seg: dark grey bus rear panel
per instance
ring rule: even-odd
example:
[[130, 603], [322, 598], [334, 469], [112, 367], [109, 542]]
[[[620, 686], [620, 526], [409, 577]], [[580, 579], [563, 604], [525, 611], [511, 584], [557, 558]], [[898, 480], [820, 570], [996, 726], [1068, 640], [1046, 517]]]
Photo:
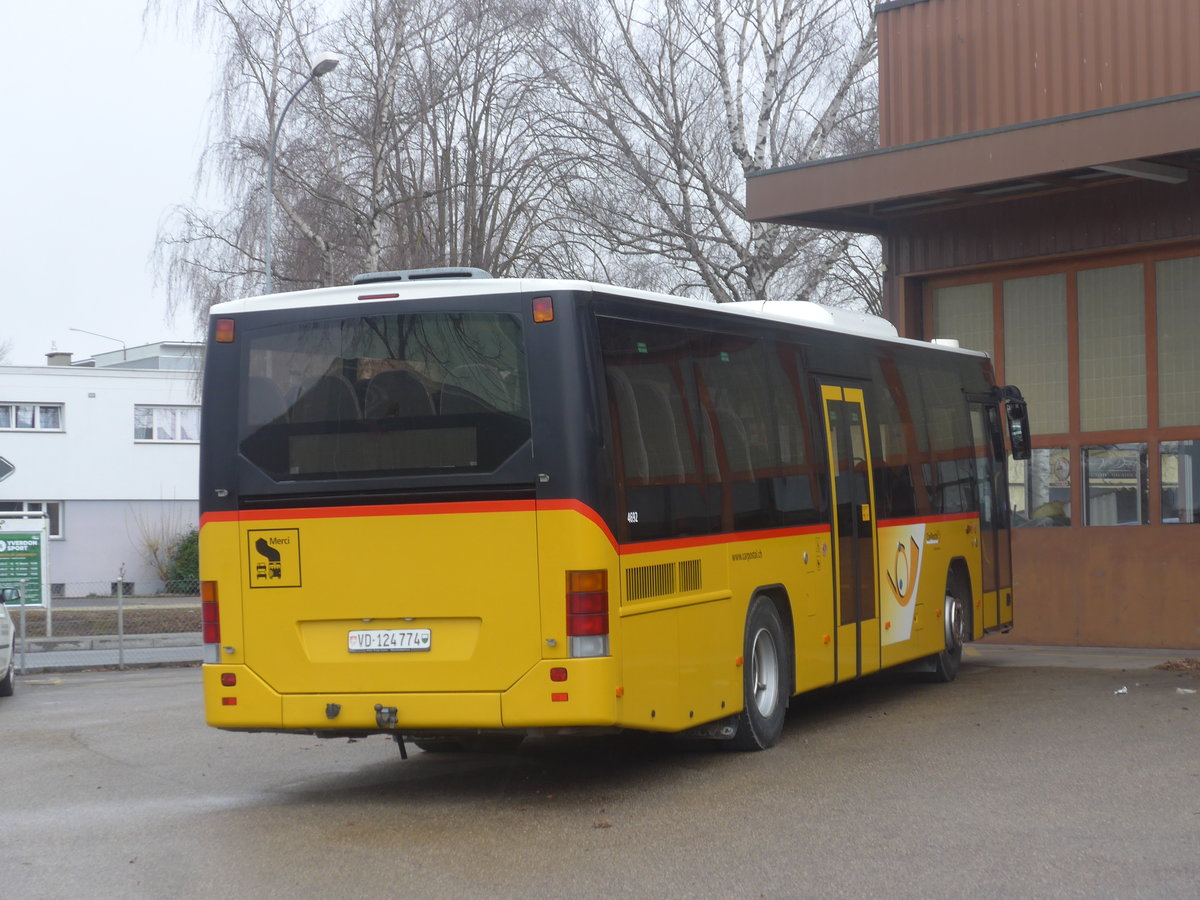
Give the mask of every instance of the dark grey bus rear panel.
[[[579, 459], [596, 459], [602, 431], [581, 357], [574, 296], [555, 296], [556, 321], [533, 323], [530, 295], [504, 294], [241, 312], [233, 316], [235, 339], [230, 343], [209, 342], [205, 379], [206, 415], [203, 426], [202, 501], [205, 511], [260, 504], [281, 506], [531, 498], [537, 496], [579, 496]], [[534, 381], [538, 403], [529, 402]]]

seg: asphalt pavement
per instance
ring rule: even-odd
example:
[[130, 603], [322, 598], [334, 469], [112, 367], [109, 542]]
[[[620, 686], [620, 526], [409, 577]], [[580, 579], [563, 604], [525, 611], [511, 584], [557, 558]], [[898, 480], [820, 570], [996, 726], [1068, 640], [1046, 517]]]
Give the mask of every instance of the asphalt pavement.
[[329, 741], [306, 735], [229, 733], [204, 726], [200, 675], [193, 667], [64, 673], [20, 677], [14, 697], [0, 699], [0, 738], [9, 777], [3, 781], [4, 833], [0, 846], [0, 897], [129, 900], [230, 896], [273, 898], [414, 896], [432, 900], [682, 898], [749, 900], [930, 900], [1055, 898], [1176, 900], [1196, 896], [1200, 877], [1200, 672], [1148, 669], [1162, 660], [1199, 656], [1197, 652], [1018, 647], [984, 643], [971, 647], [955, 684], [933, 684], [888, 674], [794, 699], [778, 746], [765, 753], [720, 753], [709, 743], [635, 734], [533, 737], [512, 753], [424, 753], [410, 746], [406, 760], [387, 736]]

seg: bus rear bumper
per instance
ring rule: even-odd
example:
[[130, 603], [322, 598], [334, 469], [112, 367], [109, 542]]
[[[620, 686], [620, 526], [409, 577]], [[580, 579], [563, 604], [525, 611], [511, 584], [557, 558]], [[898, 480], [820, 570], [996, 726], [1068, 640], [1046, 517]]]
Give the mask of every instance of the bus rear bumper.
[[214, 727], [233, 730], [315, 733], [375, 733], [523, 728], [550, 728], [612, 726], [617, 723], [616, 661], [608, 657], [541, 661], [505, 692], [349, 693], [279, 694], [245, 665], [204, 665], [203, 671], [207, 723]]
[[618, 685], [616, 661], [611, 657], [545, 660], [536, 665], [512, 687], [501, 695], [503, 723], [505, 727], [614, 726], [618, 721]]
[[[434, 729], [464, 728], [475, 729], [502, 728], [500, 694], [493, 692], [402, 693], [345, 693], [279, 694], [245, 665], [204, 665], [206, 723], [222, 729], [314, 733], [329, 732], [388, 732], [407, 728]], [[222, 676], [236, 678], [236, 684], [230, 687], [222, 683]]]

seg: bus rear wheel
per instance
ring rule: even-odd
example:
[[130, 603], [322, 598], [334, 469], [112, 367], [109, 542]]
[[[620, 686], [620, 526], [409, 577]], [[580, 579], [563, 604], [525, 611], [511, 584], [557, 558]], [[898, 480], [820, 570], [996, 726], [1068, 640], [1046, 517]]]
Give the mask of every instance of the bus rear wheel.
[[788, 646], [779, 614], [774, 604], [765, 596], [757, 596], [751, 603], [747, 617], [744, 641], [743, 668], [744, 709], [737, 719], [737, 731], [728, 744], [731, 749], [749, 751], [766, 749], [775, 745], [781, 736], [789, 694]]

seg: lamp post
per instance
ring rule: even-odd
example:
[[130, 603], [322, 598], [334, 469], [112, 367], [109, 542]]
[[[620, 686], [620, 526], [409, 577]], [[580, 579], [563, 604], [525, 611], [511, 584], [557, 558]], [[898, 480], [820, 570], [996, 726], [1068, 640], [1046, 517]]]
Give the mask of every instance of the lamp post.
[[117, 342], [122, 344], [123, 360], [127, 360], [127, 350], [125, 342], [121, 339], [73, 327], [68, 327], [68, 330], [83, 333]]
[[267, 165], [267, 190], [268, 196], [266, 214], [265, 265], [264, 294], [273, 293], [272, 261], [273, 251], [272, 235], [274, 199], [274, 163], [277, 143], [284, 119], [291, 105], [310, 82], [325, 75], [337, 67], [341, 59], [335, 54], [326, 51], [317, 57], [309, 75], [290, 96], [281, 113], [272, 133]]

